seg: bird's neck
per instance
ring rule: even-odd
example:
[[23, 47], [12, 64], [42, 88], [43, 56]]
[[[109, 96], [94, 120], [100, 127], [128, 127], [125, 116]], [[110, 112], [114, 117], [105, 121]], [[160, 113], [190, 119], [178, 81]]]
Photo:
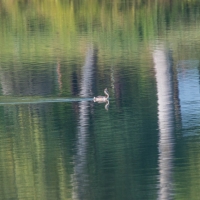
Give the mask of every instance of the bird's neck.
[[109, 98], [109, 95], [105, 90], [104, 94], [105, 92], [106, 98]]

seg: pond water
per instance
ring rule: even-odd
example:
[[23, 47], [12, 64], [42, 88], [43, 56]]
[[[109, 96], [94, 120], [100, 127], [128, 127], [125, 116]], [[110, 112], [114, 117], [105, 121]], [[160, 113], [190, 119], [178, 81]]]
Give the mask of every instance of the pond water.
[[[157, 199], [161, 200], [178, 199], [199, 199], [200, 193], [200, 64], [200, 3], [196, 0], [155, 1], [97, 0], [74, 1], [70, 0], [28, 0], [0, 0], [0, 9], [0, 123], [0, 199], [9, 200], [35, 199], [60, 200], [107, 200]], [[99, 103], [93, 101], [93, 96], [104, 95], [104, 88], [109, 90], [109, 101]]]

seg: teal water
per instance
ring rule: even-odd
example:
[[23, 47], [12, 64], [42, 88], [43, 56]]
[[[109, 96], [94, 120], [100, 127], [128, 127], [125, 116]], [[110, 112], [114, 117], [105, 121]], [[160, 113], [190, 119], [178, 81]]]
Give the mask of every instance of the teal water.
[[[1, 0], [0, 5], [0, 47], [0, 188], [0, 199], [10, 200], [35, 199], [62, 200], [66, 199], [97, 200], [167, 199], [199, 199], [200, 171], [199, 157], [200, 151], [200, 110], [200, 72], [199, 61], [200, 57], [199, 14], [200, 6], [198, 1], [192, 1], [176, 0], [172, 2], [155, 1], [147, 2], [137, 0], [133, 1], [126, 1], [114, 0], [110, 2], [102, 0], [70, 1], [55, 0], [7, 1]], [[97, 103], [92, 100], [94, 96], [102, 95], [105, 88], [109, 91], [110, 97], [109, 101]]]
[[32, 96], [28, 97], [11, 97], [7, 96], [7, 97], [0, 98], [0, 105], [7, 105], [26, 104], [37, 104], [46, 103], [67, 102], [80, 102], [89, 101], [93, 101], [93, 98], [59, 98], [45, 97], [47, 98], [41, 97], [36, 97]]

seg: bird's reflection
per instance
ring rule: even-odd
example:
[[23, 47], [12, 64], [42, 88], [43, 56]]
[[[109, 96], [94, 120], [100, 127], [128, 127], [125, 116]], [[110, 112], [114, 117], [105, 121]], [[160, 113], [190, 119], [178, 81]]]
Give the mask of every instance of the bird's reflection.
[[109, 108], [109, 101], [108, 99], [105, 105], [105, 109], [108, 110]]
[[106, 101], [99, 101], [101, 102], [95, 101], [93, 102], [101, 103], [105, 103], [105, 110], [107, 110], [108, 112], [109, 108], [109, 100], [104, 100]]

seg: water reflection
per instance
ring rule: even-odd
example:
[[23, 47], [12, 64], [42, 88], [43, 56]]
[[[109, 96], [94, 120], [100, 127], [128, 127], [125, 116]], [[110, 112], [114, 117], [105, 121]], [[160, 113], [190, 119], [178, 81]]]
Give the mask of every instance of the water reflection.
[[105, 105], [105, 109], [108, 110], [109, 108], [109, 101], [108, 99]]
[[[53, 89], [55, 82], [54, 78], [53, 80], [52, 78], [52, 74], [51, 70], [47, 71], [48, 70], [31, 70], [33, 69], [31, 68], [36, 69], [41, 67], [36, 64], [30, 64], [28, 67], [26, 64], [16, 63], [10, 63], [7, 70], [0, 65], [0, 79], [2, 94], [5, 95], [16, 95], [14, 96], [21, 95], [25, 96], [32, 95], [37, 95], [46, 96], [52, 94]], [[20, 64], [21, 65], [26, 68], [30, 67], [24, 71], [23, 70], [15, 69], [15, 65], [16, 65], [21, 68]], [[45, 68], [45, 66], [41, 66], [44, 68]]]
[[182, 132], [183, 136], [190, 136], [199, 135], [199, 129], [197, 128], [199, 123], [200, 117], [200, 103], [199, 105], [200, 100], [200, 96], [199, 77], [199, 60], [183, 60], [178, 62], [177, 66], [178, 80], [179, 86], [180, 106], [181, 104]]
[[159, 188], [158, 199], [167, 200], [172, 199], [173, 193], [173, 168], [174, 146], [174, 111], [173, 102], [172, 69], [172, 64], [171, 59], [169, 54], [163, 46], [159, 46], [153, 53], [153, 57], [155, 65], [154, 68], [155, 68], [157, 85], [158, 107], [159, 138], [159, 142], [158, 144], [159, 150]]
[[[180, 137], [199, 133], [200, 127], [198, 67], [190, 59], [199, 60], [199, 1], [178, 0], [174, 1], [124, 1], [114, 0], [110, 3], [103, 0], [68, 1], [58, 0], [54, 1], [42, 0], [24, 1], [20, 0], [10, 1], [2, 0], [0, 4], [0, 20], [1, 24], [0, 37], [1, 50], [0, 55], [0, 94], [4, 96], [5, 103], [12, 103], [18, 100], [15, 95], [22, 97], [24, 101], [27, 96], [47, 96], [47, 103], [38, 105], [37, 98], [26, 99], [26, 105], [0, 105], [0, 111], [0, 145], [0, 172], [2, 193], [0, 195], [2, 199], [100, 199], [157, 199], [170, 199], [175, 185], [178, 192], [182, 189], [181, 194], [198, 194], [199, 172], [195, 169], [200, 169], [198, 159], [200, 150], [197, 137]], [[170, 55], [164, 46], [157, 47], [153, 54], [155, 66], [152, 70], [152, 53], [149, 49], [149, 44], [156, 42], [158, 38], [173, 49], [174, 64], [183, 59], [178, 66], [177, 76], [171, 73], [172, 67]], [[112, 88], [112, 105], [106, 113], [103, 107], [108, 110], [109, 101], [97, 106], [92, 100], [95, 93], [106, 86]], [[182, 141], [176, 141], [176, 148], [174, 144], [174, 122], [179, 125], [178, 135]], [[182, 159], [185, 168], [176, 170], [175, 156]], [[157, 119], [159, 126], [159, 154], [156, 145], [158, 141], [157, 132]], [[97, 53], [92, 45], [87, 47], [91, 41], [99, 51]], [[186, 146], [184, 142], [190, 139], [197, 143], [188, 141]], [[156, 92], [155, 73], [156, 71], [157, 88]], [[178, 181], [174, 184], [173, 175]], [[187, 181], [190, 175], [190, 187]], [[12, 100], [7, 95], [14, 95]], [[28, 105], [35, 100], [35, 105]], [[70, 97], [64, 102], [62, 98]], [[159, 169], [156, 168], [159, 159]], [[71, 102], [74, 96], [79, 98], [75, 99]], [[156, 186], [159, 181], [158, 191]], [[174, 153], [175, 148], [179, 150]], [[156, 103], [158, 98], [158, 108]]]
[[[89, 122], [90, 102], [84, 101], [86, 102], [80, 102], [79, 105], [79, 115], [78, 130], [76, 146], [76, 153], [74, 161], [74, 169], [73, 184], [74, 188], [73, 197], [76, 199], [86, 199], [85, 196], [87, 192], [86, 186], [87, 187], [88, 186], [87, 179], [88, 181], [87, 175], [88, 173], [86, 168], [87, 156], [87, 144], [88, 132]], [[85, 62], [82, 71], [80, 96], [83, 97], [87, 97], [93, 95], [92, 90], [93, 85], [94, 83], [95, 61], [95, 52], [93, 48], [93, 46], [90, 46], [87, 51]]]
[[108, 111], [109, 107], [109, 100], [107, 100], [103, 102], [98, 102], [96, 103], [105, 104], [104, 108], [106, 108], [104, 109]]

